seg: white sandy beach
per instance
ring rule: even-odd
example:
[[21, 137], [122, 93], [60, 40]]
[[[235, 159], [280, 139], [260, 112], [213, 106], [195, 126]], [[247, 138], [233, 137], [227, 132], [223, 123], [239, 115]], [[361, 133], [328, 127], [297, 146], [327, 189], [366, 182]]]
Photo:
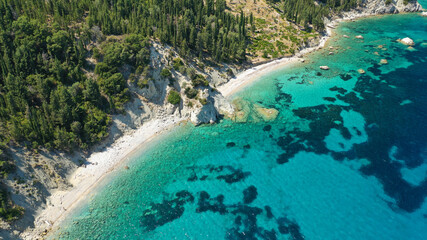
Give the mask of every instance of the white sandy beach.
[[183, 120], [177, 117], [171, 116], [170, 118], [164, 119], [154, 119], [145, 123], [140, 128], [129, 134], [122, 136], [109, 147], [105, 149], [105, 151], [93, 153], [87, 160], [86, 167], [79, 167], [74, 173], [69, 176], [69, 182], [74, 186], [68, 191], [57, 191], [48, 198], [47, 203], [47, 208], [37, 213], [34, 230], [24, 234], [24, 239], [33, 239], [43, 233], [57, 227], [62, 220], [77, 206], [79, 202], [89, 195], [96, 185], [110, 173], [118, 167], [118, 165], [129, 158], [133, 151], [137, 150], [142, 144], [146, 143], [154, 138], [159, 134], [168, 130]]
[[[21, 236], [25, 239], [38, 239], [34, 236], [40, 236], [44, 232], [51, 232], [51, 230], [57, 228], [63, 219], [72, 212], [75, 207], [90, 194], [97, 184], [129, 157], [130, 154], [152, 139], [159, 134], [170, 129], [180, 122], [187, 120], [174, 116], [164, 119], [154, 119], [144, 123], [141, 127], [129, 134], [122, 136], [109, 147], [103, 151], [94, 153], [88, 158], [86, 167], [79, 167], [74, 173], [69, 176], [69, 180], [73, 187], [68, 191], [57, 191], [48, 198], [47, 203], [47, 207], [37, 213], [34, 229], [27, 231]], [[299, 62], [304, 55], [324, 47], [331, 33], [331, 29], [327, 28], [328, 32], [328, 36], [322, 37], [318, 46], [312, 48], [308, 48], [301, 51], [293, 57], [276, 60], [254, 67], [242, 72], [225, 84], [220, 86], [218, 90], [227, 98], [242, 88], [258, 79], [263, 75], [281, 68], [290, 63]]]
[[321, 37], [320, 41], [318, 46], [304, 49], [296, 54], [296, 55], [291, 57], [278, 59], [258, 66], [253, 67], [242, 72], [228, 82], [218, 87], [218, 89], [225, 97], [229, 97], [240, 90], [244, 87], [253, 82], [257, 80], [262, 76], [266, 74], [282, 68], [287, 65], [291, 63], [295, 63], [302, 60], [304, 55], [311, 52], [315, 51], [323, 47], [329, 37]]

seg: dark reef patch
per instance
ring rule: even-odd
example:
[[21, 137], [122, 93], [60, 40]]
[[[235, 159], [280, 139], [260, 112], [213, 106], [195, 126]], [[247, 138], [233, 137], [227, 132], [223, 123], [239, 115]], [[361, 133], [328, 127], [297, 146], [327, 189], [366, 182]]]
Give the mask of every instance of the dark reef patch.
[[150, 208], [146, 209], [143, 213], [143, 215], [140, 219], [140, 223], [142, 227], [143, 227], [145, 231], [151, 231], [156, 229], [156, 228], [181, 217], [184, 212], [184, 205], [188, 202], [194, 202], [194, 197], [190, 192], [186, 191], [180, 191], [175, 194], [175, 198], [169, 200], [164, 198], [162, 203], [154, 203], [150, 204]]
[[258, 194], [255, 186], [251, 185], [243, 191], [243, 199], [245, 204], [249, 204], [253, 202], [256, 198]]
[[331, 102], [335, 102], [337, 100], [335, 98], [331, 97], [323, 97], [324, 100]]
[[270, 219], [274, 217], [274, 216], [273, 214], [270, 206], [264, 206], [264, 210], [265, 208], [267, 218]]
[[264, 125], [263, 131], [269, 131], [273, 128], [272, 127], [271, 125], [266, 125], [265, 127]]
[[276, 162], [279, 164], [283, 164], [289, 162], [288, 155], [289, 154], [283, 153], [285, 154], [280, 154], [277, 159]]
[[290, 234], [292, 238], [293, 239], [297, 240], [301, 240], [305, 239], [305, 238], [300, 231], [300, 227], [299, 226], [296, 222], [292, 221], [285, 217], [280, 217], [282, 218], [277, 219], [278, 228], [280, 233], [283, 234]]
[[348, 91], [346, 89], [339, 87], [335, 86], [329, 89], [331, 91], [336, 91], [340, 93], [340, 94], [344, 94]]
[[197, 177], [196, 173], [192, 172], [194, 173], [187, 179], [187, 181], [192, 182], [196, 181], [197, 179], [198, 181], [198, 177]]
[[223, 180], [228, 183], [231, 184], [237, 182], [239, 182], [246, 178], [246, 177], [250, 175], [250, 173], [248, 172], [244, 172], [240, 169], [236, 169], [232, 167], [227, 168], [229, 169], [230, 173], [228, 174], [220, 175], [216, 177], [216, 179]]
[[226, 147], [230, 147], [228, 148], [236, 146], [236, 143], [232, 142], [228, 142], [226, 145]]
[[[374, 74], [376, 79], [367, 74], [358, 76], [356, 84], [351, 93], [336, 86], [329, 89], [341, 93], [335, 97], [351, 106], [325, 105], [320, 105], [312, 107], [305, 107], [292, 110], [295, 116], [309, 121], [310, 132], [302, 131], [298, 129], [289, 130], [286, 128], [280, 129], [285, 136], [277, 138], [277, 145], [281, 147], [284, 152], [277, 160], [279, 164], [294, 156], [299, 151], [308, 151], [320, 154], [331, 154], [337, 160], [350, 159], [367, 159], [372, 163], [359, 169], [363, 174], [376, 176], [382, 184], [386, 193], [391, 197], [395, 199], [399, 208], [406, 211], [411, 212], [419, 208], [427, 196], [427, 178], [417, 186], [413, 186], [404, 180], [400, 171], [402, 167], [415, 168], [423, 163], [422, 156], [427, 154], [425, 149], [427, 130], [424, 126], [427, 119], [427, 112], [424, 108], [427, 104], [427, 96], [425, 92], [427, 85], [424, 73], [425, 64], [427, 53], [423, 50], [416, 52], [404, 52], [405, 56], [414, 64], [406, 68], [400, 68], [386, 74], [381, 74], [380, 65], [375, 62], [368, 70]], [[324, 140], [332, 128], [338, 129], [344, 138], [349, 139], [353, 136], [349, 130], [343, 126], [343, 120], [340, 114], [342, 110], [352, 110], [361, 114], [364, 118], [367, 126], [365, 129], [369, 140], [363, 143], [354, 145], [352, 149], [345, 152], [331, 152], [326, 148]], [[389, 150], [395, 146], [398, 150], [394, 157], [404, 160], [404, 164], [392, 160], [389, 156]], [[349, 74], [340, 74], [340, 78], [345, 81], [353, 77]], [[354, 132], [359, 136], [363, 135], [361, 129], [353, 128]], [[412, 104], [400, 105], [401, 102], [407, 99], [411, 100]], [[350, 71], [352, 75], [356, 71]]]
[[[238, 169], [232, 166], [222, 166], [207, 165], [203, 166], [196, 166], [188, 167], [189, 170], [192, 170], [187, 177], [187, 181], [193, 182], [199, 180], [204, 181], [208, 179], [215, 179], [222, 180], [230, 184], [241, 181], [250, 175], [250, 172], [244, 172], [240, 169]], [[199, 176], [203, 176], [200, 179]]]
[[350, 132], [346, 127], [340, 126], [339, 130], [340, 130], [341, 135], [346, 139], [349, 140], [347, 139], [351, 139], [352, 136]]
[[227, 212], [226, 207], [223, 202], [224, 200], [224, 196], [222, 195], [221, 194], [214, 198], [211, 198], [209, 194], [207, 192], [203, 191], [199, 193], [199, 196], [198, 207], [195, 211], [199, 213], [208, 211], [217, 212], [221, 214], [225, 214]]
[[351, 79], [352, 78], [351, 74], [345, 73], [346, 74], [341, 74], [339, 75], [342, 80], [347, 81]]

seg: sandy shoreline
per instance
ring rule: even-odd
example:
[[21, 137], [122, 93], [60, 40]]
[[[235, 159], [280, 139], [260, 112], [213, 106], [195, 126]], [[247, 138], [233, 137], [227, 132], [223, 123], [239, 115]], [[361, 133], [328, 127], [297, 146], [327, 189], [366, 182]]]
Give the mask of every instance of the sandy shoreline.
[[88, 196], [95, 187], [111, 172], [117, 169], [119, 165], [132, 156], [132, 153], [139, 149], [140, 146], [147, 143], [160, 134], [169, 130], [180, 123], [184, 120], [176, 116], [170, 116], [169, 118], [163, 119], [153, 119], [143, 124], [142, 126], [131, 133], [123, 136], [116, 140], [112, 145], [101, 152], [94, 152], [86, 161], [86, 167], [80, 167], [68, 177], [69, 181], [73, 186], [69, 191], [55, 191], [47, 200], [47, 207], [38, 212], [35, 221], [35, 227], [32, 231], [26, 232], [21, 236], [25, 239], [36, 239], [36, 236], [43, 235], [44, 232], [49, 232], [59, 226], [62, 221], [77, 207], [83, 198]]
[[[139, 128], [131, 133], [121, 137], [110, 146], [103, 151], [94, 153], [88, 158], [86, 167], [80, 167], [73, 173], [68, 178], [73, 187], [67, 191], [58, 191], [53, 193], [47, 200], [47, 207], [37, 212], [34, 229], [25, 232], [20, 236], [26, 239], [35, 239], [44, 232], [51, 232], [57, 228], [65, 217], [69, 215], [79, 204], [81, 200], [88, 196], [100, 181], [106, 177], [109, 173], [118, 168], [123, 161], [127, 160], [132, 153], [161, 133], [168, 131], [176, 125], [185, 120], [177, 116], [171, 116], [165, 119], [153, 119], [145, 123]], [[292, 57], [279, 59], [251, 68], [240, 73], [228, 82], [217, 88], [227, 98], [249, 84], [255, 81], [265, 74], [301, 60], [304, 55], [324, 47], [327, 41], [332, 34], [332, 28], [327, 27], [327, 35], [321, 38], [318, 46], [304, 49]], [[335, 26], [338, 22], [368, 16], [361, 14], [358, 15], [336, 20], [325, 25], [329, 26]]]
[[318, 46], [303, 49], [294, 56], [290, 57], [286, 57], [279, 59], [273, 60], [267, 63], [257, 66], [253, 67], [242, 72], [228, 82], [218, 87], [218, 90], [224, 95], [222, 96], [228, 97], [239, 91], [244, 87], [257, 80], [262, 76], [266, 74], [282, 68], [287, 65], [298, 62], [303, 60], [303, 56], [308, 53], [316, 51], [324, 47], [331, 34], [330, 34], [328, 30], [328, 35], [321, 38]]

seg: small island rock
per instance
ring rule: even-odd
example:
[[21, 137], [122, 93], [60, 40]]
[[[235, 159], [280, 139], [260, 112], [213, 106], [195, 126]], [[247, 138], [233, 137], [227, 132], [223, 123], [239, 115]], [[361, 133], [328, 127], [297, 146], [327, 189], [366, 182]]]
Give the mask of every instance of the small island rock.
[[357, 39], [363, 39], [365, 38], [361, 35], [358, 35], [354, 37]]
[[361, 74], [365, 74], [366, 73], [365, 70], [361, 69], [358, 69], [358, 72]]
[[408, 37], [402, 39], [398, 39], [399, 42], [406, 45], [411, 46], [415, 45], [414, 41], [410, 38]]
[[380, 64], [388, 64], [388, 63], [387, 59], [381, 59], [380, 62]]
[[329, 67], [327, 66], [320, 66], [320, 69], [325, 70], [329, 70]]
[[258, 116], [265, 121], [272, 121], [276, 119], [279, 113], [280, 112], [276, 109], [272, 108], [266, 108], [260, 105], [256, 104], [254, 104], [254, 108]]

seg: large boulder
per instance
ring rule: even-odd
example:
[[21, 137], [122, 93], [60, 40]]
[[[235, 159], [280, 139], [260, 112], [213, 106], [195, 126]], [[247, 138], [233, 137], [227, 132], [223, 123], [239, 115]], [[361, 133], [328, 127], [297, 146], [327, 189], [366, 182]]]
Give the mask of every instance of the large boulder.
[[400, 39], [398, 39], [399, 42], [408, 46], [414, 46], [415, 44], [413, 40], [411, 38], [407, 37], [406, 38]]
[[329, 70], [329, 67], [327, 66], [320, 66], [319, 68], [323, 70]]

